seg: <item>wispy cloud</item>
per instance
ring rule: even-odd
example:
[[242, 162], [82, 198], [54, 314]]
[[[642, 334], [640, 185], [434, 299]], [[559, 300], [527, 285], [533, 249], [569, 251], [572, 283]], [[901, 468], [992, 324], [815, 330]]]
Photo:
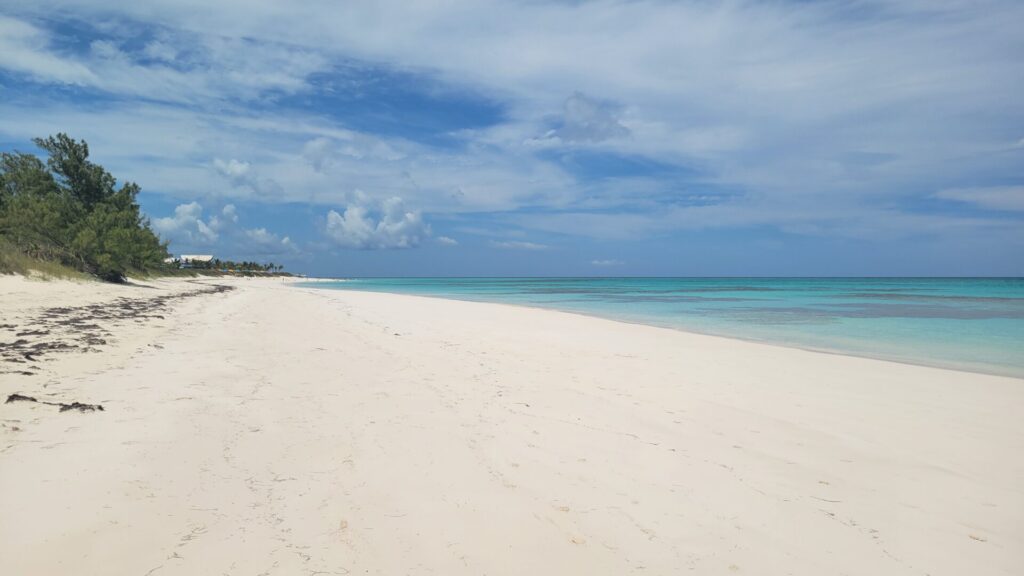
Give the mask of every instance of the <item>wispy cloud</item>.
[[[235, 99], [254, 100], [269, 91], [295, 93], [309, 89], [307, 78], [316, 71], [325, 69], [329, 62], [320, 52], [289, 45], [255, 41], [242, 37], [191, 33], [180, 29], [172, 33], [165, 32], [164, 40], [150, 42], [141, 47], [133, 47], [116, 35], [90, 41], [85, 50], [73, 52], [58, 47], [60, 38], [55, 33], [25, 20], [0, 15], [0, 67], [27, 74], [36, 81], [75, 85], [97, 90], [121, 97], [130, 96], [180, 104], [197, 104]], [[179, 58], [187, 52], [188, 58]]]
[[[1009, 237], [1007, 222], [1020, 217], [1018, 198], [1024, 80], [1023, 4], [1010, 0], [915, 2], [812, 3], [631, 1], [480, 4], [459, 0], [443, 3], [217, 3], [200, 13], [174, 0], [132, 5], [112, 0], [56, 1], [7, 7], [0, 19], [0, 68], [9, 76], [0, 108], [0, 140], [13, 143], [62, 130], [87, 139], [106, 166], [164, 197], [162, 219], [190, 221], [188, 242], [227, 240], [193, 209], [168, 214], [172, 206], [312, 204], [305, 226], [328, 232], [330, 250], [423, 245], [432, 223], [486, 221], [497, 239], [518, 228], [539, 242], [560, 245], [564, 237], [613, 239], [624, 243], [712, 229], [789, 235], [911, 241], [949, 229], [970, 238]], [[393, 197], [401, 198], [402, 215], [393, 221], [380, 210]], [[465, 95], [471, 93], [485, 111], [476, 119]], [[366, 202], [352, 201], [356, 190], [368, 190]], [[297, 227], [276, 234], [296, 238]], [[942, 199], [944, 211], [927, 212]]]
[[549, 248], [548, 245], [525, 241], [491, 241], [490, 245], [494, 247], [503, 249], [526, 250], [545, 250]]
[[1024, 186], [992, 186], [994, 187], [971, 188], [958, 188], [942, 190], [935, 195], [939, 198], [973, 204], [979, 207], [994, 210], [1017, 211], [1024, 211]]
[[283, 194], [283, 188], [275, 180], [268, 178], [261, 178], [250, 163], [233, 159], [226, 161], [216, 157], [212, 164], [216, 172], [226, 178], [234, 186], [247, 188], [259, 196], [280, 198]]
[[49, 50], [50, 37], [47, 32], [25, 21], [0, 15], [0, 68], [29, 75], [32, 79], [45, 82], [56, 82], [66, 84], [84, 84], [97, 82], [98, 78], [87, 66], [79, 62], [69, 61]]
[[563, 112], [556, 121], [557, 126], [551, 129], [534, 142], [555, 144], [568, 143], [595, 143], [624, 137], [630, 134], [629, 129], [620, 122], [618, 107], [608, 102], [602, 102], [576, 91], [563, 103]]

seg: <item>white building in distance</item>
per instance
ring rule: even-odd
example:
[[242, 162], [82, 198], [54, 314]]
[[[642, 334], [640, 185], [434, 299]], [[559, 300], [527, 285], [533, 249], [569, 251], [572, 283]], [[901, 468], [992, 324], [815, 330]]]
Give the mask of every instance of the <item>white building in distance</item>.
[[181, 255], [179, 258], [182, 263], [209, 262], [213, 260], [213, 255]]

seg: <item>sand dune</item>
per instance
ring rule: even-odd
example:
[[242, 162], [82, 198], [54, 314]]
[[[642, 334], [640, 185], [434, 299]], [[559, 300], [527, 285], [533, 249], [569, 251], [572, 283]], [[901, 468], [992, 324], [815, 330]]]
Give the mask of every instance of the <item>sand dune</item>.
[[[1021, 574], [1024, 566], [1024, 381], [783, 348], [533, 309], [393, 295], [301, 289], [276, 281], [216, 280], [236, 290], [168, 299], [158, 313], [96, 320], [108, 334], [94, 351], [54, 351], [28, 363], [1, 361], [0, 394], [103, 405], [104, 411], [78, 411], [32, 402], [0, 404], [0, 574], [560, 574]], [[43, 307], [107, 305], [116, 298], [145, 299], [197, 291], [197, 285], [165, 280], [145, 289], [3, 279], [0, 286], [0, 342], [7, 344], [39, 322]]]

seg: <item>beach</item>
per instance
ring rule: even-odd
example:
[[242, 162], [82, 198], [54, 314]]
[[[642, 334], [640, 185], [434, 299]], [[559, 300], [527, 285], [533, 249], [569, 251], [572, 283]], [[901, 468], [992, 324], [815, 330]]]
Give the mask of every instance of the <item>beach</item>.
[[156, 280], [137, 286], [0, 278], [1, 395], [30, 397], [0, 406], [0, 574], [553, 574], [1020, 574], [1024, 565], [1024, 380], [796, 349], [533, 308], [402, 295], [298, 287], [283, 279]]

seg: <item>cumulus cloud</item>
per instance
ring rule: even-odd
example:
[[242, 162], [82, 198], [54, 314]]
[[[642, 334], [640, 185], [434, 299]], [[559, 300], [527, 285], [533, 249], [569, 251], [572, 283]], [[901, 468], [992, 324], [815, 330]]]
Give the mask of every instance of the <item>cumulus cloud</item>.
[[172, 248], [179, 247], [183, 248], [214, 247], [230, 252], [257, 255], [270, 255], [296, 253], [300, 250], [287, 236], [282, 237], [264, 228], [245, 228], [240, 226], [236, 207], [232, 204], [227, 204], [217, 213], [203, 220], [203, 207], [197, 202], [193, 201], [176, 207], [172, 216], [152, 219], [152, 226], [161, 236], [171, 242]]
[[1024, 211], [1024, 186], [999, 186], [997, 187], [959, 188], [942, 190], [935, 195], [939, 198], [972, 204], [985, 209], [1008, 211]]
[[458, 245], [458, 241], [452, 238], [445, 236], [440, 236], [435, 239], [439, 244], [447, 246], [453, 246]]
[[491, 241], [490, 245], [497, 248], [505, 249], [528, 250], [546, 250], [549, 246], [542, 244], [525, 241]]
[[226, 161], [219, 158], [214, 158], [213, 165], [217, 172], [238, 184], [243, 184], [247, 182], [251, 174], [251, 165], [250, 163], [232, 159]]
[[229, 180], [234, 186], [247, 188], [259, 195], [266, 196], [280, 196], [283, 191], [282, 187], [272, 179], [259, 177], [249, 162], [232, 159], [226, 161], [216, 157], [213, 161], [213, 166], [216, 172]]
[[222, 208], [220, 216], [214, 216], [211, 220], [211, 224], [216, 227], [219, 227], [226, 224], [229, 225], [238, 223], [238, 217], [236, 207], [232, 204], [227, 204]]
[[195, 201], [175, 207], [173, 216], [153, 219], [152, 226], [156, 231], [172, 241], [178, 241], [193, 245], [208, 245], [216, 242], [219, 236], [214, 226], [202, 220], [203, 207]]
[[325, 234], [339, 247], [368, 250], [412, 248], [419, 245], [430, 233], [430, 227], [423, 221], [420, 211], [407, 210], [403, 201], [400, 197], [392, 197], [377, 203], [363, 193], [358, 193], [341, 214], [333, 209], [327, 213]]
[[281, 236], [275, 233], [270, 232], [262, 228], [247, 229], [243, 231], [248, 244], [250, 252], [266, 255], [274, 255], [298, 252], [298, 248], [291, 240], [289, 236]]

